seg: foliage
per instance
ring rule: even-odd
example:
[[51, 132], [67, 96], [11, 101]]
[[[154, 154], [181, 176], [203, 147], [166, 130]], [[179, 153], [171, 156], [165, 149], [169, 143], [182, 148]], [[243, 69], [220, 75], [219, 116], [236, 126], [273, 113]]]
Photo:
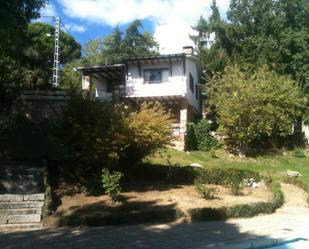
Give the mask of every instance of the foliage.
[[196, 182], [195, 185], [196, 190], [201, 196], [203, 198], [207, 200], [215, 199], [216, 197], [217, 190], [216, 188], [208, 187], [203, 184]]
[[152, 33], [143, 30], [142, 24], [140, 20], [135, 20], [128, 26], [124, 32], [120, 31], [118, 25], [109, 36], [90, 41], [85, 45], [84, 49], [85, 53], [82, 64], [87, 65], [100, 65], [118, 63], [122, 62], [124, 58], [157, 55], [158, 53], [158, 44], [155, 40]]
[[235, 182], [231, 182], [230, 184], [230, 188], [232, 195], [237, 195], [235, 196], [241, 195], [241, 192], [242, 188], [243, 188], [241, 183]]
[[28, 24], [32, 20], [39, 17], [39, 9], [44, 6], [46, 2], [45, 0], [16, 0], [12, 1], [0, 1], [0, 36], [6, 38], [0, 39], [0, 113], [10, 113], [12, 106], [15, 102], [18, 95], [25, 75], [24, 73], [25, 59], [23, 54], [27, 39], [26, 33]]
[[159, 103], [149, 104], [151, 103], [142, 103], [137, 111], [132, 111], [128, 110], [127, 113], [128, 114], [124, 119], [125, 124], [128, 126], [129, 131], [128, 136], [130, 145], [125, 149], [126, 156], [124, 159], [129, 161], [134, 164], [137, 161], [141, 159], [145, 156], [155, 151], [160, 148], [163, 148], [167, 146], [171, 143], [172, 136], [170, 127], [172, 122], [170, 113], [165, 110]]
[[[259, 0], [261, 1], [250, 0], [244, 1], [232, 0], [229, 7], [226, 20], [221, 19], [215, 0], [211, 4], [212, 13], [206, 21], [202, 16], [195, 27], [198, 34], [191, 37], [197, 46], [197, 54], [200, 59], [202, 67], [206, 72], [205, 79], [207, 83], [212, 78], [215, 73], [224, 71], [225, 67], [231, 64], [236, 64], [247, 67], [251, 70], [255, 71], [262, 66], [266, 65], [272, 70], [283, 76], [292, 78], [301, 90], [302, 94], [308, 98], [309, 90], [309, 55], [309, 45], [308, 47], [309, 31], [308, 19], [309, 11], [309, 5], [308, 1], [304, 0], [295, 1], [291, 0], [281, 0], [277, 1], [267, 0]], [[208, 44], [204, 44], [210, 39], [214, 42], [211, 46]], [[304, 109], [303, 112], [308, 114], [308, 109]]]
[[124, 175], [120, 172], [113, 171], [115, 172], [110, 173], [108, 169], [104, 168], [102, 171], [102, 183], [103, 189], [104, 189], [106, 194], [110, 196], [113, 202], [116, 202], [121, 200], [122, 199], [121, 190], [120, 181], [123, 176]]
[[[28, 37], [28, 44], [26, 49], [24, 53], [26, 57], [27, 65], [26, 63], [27, 73], [26, 83], [28, 87], [35, 88], [41, 87], [46, 87], [51, 84], [52, 76], [53, 61], [54, 45], [54, 38], [53, 38], [55, 31], [54, 27], [48, 24], [36, 22], [28, 25], [27, 35]], [[60, 38], [61, 36], [59, 47], [60, 45], [60, 64], [65, 64], [75, 59], [80, 58], [81, 54], [81, 47], [75, 40], [72, 36], [60, 30]]]
[[122, 121], [121, 113], [115, 112], [111, 103], [104, 103], [94, 100], [87, 96], [83, 97], [81, 94], [71, 95], [71, 99], [64, 109], [63, 114], [59, 121], [59, 125], [57, 137], [62, 138], [63, 151], [65, 152], [63, 158], [76, 162], [76, 174], [86, 176], [90, 178], [98, 180], [102, 167], [111, 167], [117, 165], [119, 155], [128, 143], [127, 133], [127, 128]]
[[293, 156], [296, 157], [301, 158], [305, 158], [306, 156], [303, 149], [301, 148], [295, 148], [293, 152]]
[[256, 172], [251, 170], [247, 170], [232, 168], [226, 168], [228, 169], [220, 168], [204, 168], [198, 170], [198, 175], [196, 179], [197, 182], [205, 184], [227, 185], [234, 184], [240, 184], [242, 183], [244, 179], [255, 179], [253, 180], [258, 181], [261, 179], [260, 174]]
[[291, 133], [291, 128], [295, 119], [300, 113], [301, 108], [304, 102], [297, 88], [289, 78], [280, 76], [264, 67], [260, 68], [254, 73], [245, 70], [243, 71], [237, 66], [232, 67], [230, 66], [225, 69], [224, 74], [217, 74], [206, 87], [209, 97], [210, 104], [216, 106], [217, 113], [221, 131], [225, 133], [228, 137], [227, 143], [232, 147], [237, 149], [244, 153], [249, 153], [251, 143], [264, 139], [274, 141], [281, 136], [285, 136]]
[[196, 123], [189, 124], [188, 129], [188, 149], [191, 150], [209, 151], [214, 148], [214, 149], [218, 147], [218, 142], [210, 133], [211, 129], [211, 125], [208, 120], [204, 119], [203, 119]]

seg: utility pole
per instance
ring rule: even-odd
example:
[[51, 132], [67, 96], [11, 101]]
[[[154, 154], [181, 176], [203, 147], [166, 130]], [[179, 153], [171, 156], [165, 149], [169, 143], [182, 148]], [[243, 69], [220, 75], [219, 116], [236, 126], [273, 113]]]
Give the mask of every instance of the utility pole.
[[59, 51], [59, 47], [60, 29], [60, 22], [59, 17], [56, 17], [55, 34], [54, 58], [53, 65], [53, 81], [52, 83], [53, 87], [58, 87], [59, 85], [59, 62], [60, 56]]

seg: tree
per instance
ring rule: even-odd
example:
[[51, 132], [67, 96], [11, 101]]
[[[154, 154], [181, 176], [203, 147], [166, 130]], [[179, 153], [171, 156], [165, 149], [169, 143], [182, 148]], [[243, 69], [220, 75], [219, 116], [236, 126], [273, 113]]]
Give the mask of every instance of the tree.
[[24, 78], [23, 69], [24, 59], [25, 59], [23, 54], [26, 38], [26, 31], [28, 23], [33, 19], [39, 17], [39, 11], [41, 7], [43, 7], [46, 2], [45, 0], [14, 0], [10, 1], [0, 1], [0, 35], [4, 38], [0, 40], [0, 112], [9, 112], [19, 90]]
[[125, 58], [139, 56], [146, 56], [158, 54], [158, 44], [155, 40], [152, 34], [148, 32], [141, 32], [142, 26], [140, 20], [135, 20], [128, 26], [124, 35], [120, 30], [118, 25], [111, 34], [107, 36], [103, 39], [99, 39], [90, 41], [85, 47], [87, 53], [84, 59], [87, 63], [87, 64], [95, 62], [97, 64], [107, 64], [120, 63]]
[[201, 16], [196, 26], [192, 27], [197, 31], [198, 35], [194, 35], [190, 36], [197, 46], [197, 54], [200, 62], [203, 69], [206, 70], [207, 78], [212, 76], [214, 72], [223, 71], [224, 67], [228, 64], [229, 58], [228, 54], [230, 45], [226, 36], [226, 25], [224, 21], [222, 21], [216, 2], [216, 0], [213, 0], [211, 7], [212, 13], [207, 21]]
[[[26, 63], [27, 72], [26, 84], [32, 88], [34, 88], [51, 85], [53, 64], [54, 42], [53, 35], [55, 31], [51, 25], [37, 22], [38, 23], [33, 23], [28, 26], [27, 34], [29, 39], [27, 48], [26, 48], [25, 52], [27, 64]], [[75, 59], [80, 58], [81, 54], [81, 47], [77, 41], [70, 35], [62, 31], [60, 33], [60, 64], [65, 64]], [[52, 37], [48, 36], [48, 34], [52, 34]]]
[[[309, 89], [309, 48], [308, 44], [309, 38], [309, 27], [308, 23], [309, 9], [309, 2], [305, 0], [281, 0], [277, 1], [267, 0], [232, 0], [227, 15], [228, 21], [220, 20], [214, 0], [212, 6], [212, 14], [206, 22], [202, 17], [195, 28], [199, 32], [198, 36], [192, 37], [194, 41], [198, 44], [198, 52], [204, 63], [206, 70], [216, 72], [221, 71], [227, 65], [226, 61], [239, 64], [245, 64], [253, 69], [256, 69], [266, 64], [271, 69], [282, 75], [290, 75], [297, 83], [306, 95]], [[215, 33], [215, 42], [213, 46], [209, 48], [200, 48], [199, 41], [203, 40], [203, 36], [211, 33]], [[217, 58], [221, 58], [224, 53], [223, 66], [213, 66], [213, 61], [217, 61]]]
[[216, 74], [210, 82], [205, 86], [209, 97], [210, 105], [216, 105], [220, 130], [228, 136], [227, 144], [245, 153], [249, 152], [251, 144], [266, 140], [275, 142], [278, 137], [285, 136], [291, 133], [291, 128], [296, 117], [300, 114], [301, 108], [304, 103], [299, 90], [291, 79], [277, 74], [264, 67], [259, 68], [256, 72], [241, 70], [236, 66], [227, 66], [223, 74]]

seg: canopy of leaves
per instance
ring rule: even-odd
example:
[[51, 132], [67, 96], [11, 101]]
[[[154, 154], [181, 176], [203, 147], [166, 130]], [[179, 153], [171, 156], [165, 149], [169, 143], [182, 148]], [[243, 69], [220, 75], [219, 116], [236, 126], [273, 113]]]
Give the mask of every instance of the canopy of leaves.
[[[212, 5], [212, 14], [208, 20], [201, 18], [195, 28], [198, 32], [198, 36], [193, 36], [192, 38], [198, 46], [198, 52], [202, 65], [211, 76], [213, 72], [223, 71], [224, 67], [230, 62], [239, 64], [245, 64], [254, 69], [266, 64], [271, 69], [283, 75], [290, 75], [297, 83], [301, 88], [304, 94], [309, 94], [309, 2], [306, 0], [280, 0], [276, 1], [270, 0], [231, 0], [227, 16], [227, 21], [222, 20], [219, 15], [215, 0]], [[214, 44], [210, 47], [205, 46], [205, 42], [210, 35], [215, 35]]]
[[233, 146], [246, 153], [250, 150], [249, 146], [254, 142], [258, 142], [261, 138], [265, 139], [274, 140], [279, 137], [288, 135], [292, 132], [291, 128], [295, 119], [299, 114], [304, 101], [301, 97], [299, 90], [295, 86], [293, 81], [286, 77], [277, 74], [264, 67], [259, 68], [253, 73], [250, 71], [241, 71], [239, 67], [235, 67], [227, 66], [223, 74], [216, 74], [210, 82], [205, 86], [209, 97], [210, 104], [217, 106], [218, 121], [221, 129], [228, 137], [228, 143]]
[[[33, 88], [51, 85], [52, 73], [53, 62], [54, 46], [54, 37], [55, 29], [51, 25], [37, 22], [29, 25], [27, 33], [29, 39], [27, 48], [26, 48], [25, 52], [27, 64], [26, 66], [27, 68], [27, 85]], [[75, 59], [80, 58], [81, 54], [81, 46], [75, 40], [72, 36], [62, 31], [60, 33], [60, 64], [65, 64]]]
[[107, 64], [120, 63], [124, 58], [140, 56], [146, 56], [158, 54], [158, 44], [155, 40], [152, 34], [146, 31], [142, 31], [142, 25], [140, 20], [135, 20], [128, 26], [124, 34], [120, 30], [117, 26], [112, 33], [108, 36], [103, 39], [99, 39], [91, 41], [86, 45], [85, 50], [85, 60], [89, 65], [100, 64]]
[[43, 7], [46, 2], [45, 0], [13, 0], [11, 1], [0, 1], [0, 34], [2, 38], [0, 42], [0, 112], [9, 112], [19, 90], [24, 77], [23, 71], [24, 57], [23, 53], [25, 46], [27, 26], [31, 19], [39, 17], [39, 11], [41, 7]]

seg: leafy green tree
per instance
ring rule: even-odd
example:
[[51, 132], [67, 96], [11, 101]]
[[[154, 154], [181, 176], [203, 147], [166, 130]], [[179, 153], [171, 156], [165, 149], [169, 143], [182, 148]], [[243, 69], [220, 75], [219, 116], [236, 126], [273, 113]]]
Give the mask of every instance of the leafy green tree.
[[206, 86], [206, 90], [209, 96], [209, 102], [217, 107], [218, 120], [220, 127], [219, 129], [228, 136], [227, 142], [231, 147], [239, 149], [241, 152], [246, 153], [250, 151], [250, 145], [257, 143], [262, 139], [275, 142], [278, 137], [285, 136], [291, 133], [291, 128], [295, 119], [300, 113], [301, 108], [305, 101], [301, 96], [299, 90], [291, 79], [277, 74], [263, 66], [253, 73], [250, 71], [243, 71], [237, 66], [227, 66], [223, 74], [216, 74], [210, 82]]
[[120, 30], [118, 25], [111, 34], [107, 36], [103, 39], [92, 40], [86, 44], [85, 48], [86, 54], [84, 58], [85, 63], [89, 65], [92, 64], [96, 64], [97, 65], [119, 63], [125, 58], [137, 56], [146, 56], [158, 54], [158, 44], [151, 33], [145, 31], [141, 33], [142, 25], [140, 20], [135, 20], [128, 26], [124, 35]]
[[20, 88], [24, 78], [23, 67], [25, 60], [23, 53], [25, 46], [27, 26], [30, 21], [31, 20], [39, 17], [39, 11], [41, 7], [43, 7], [46, 2], [45, 0], [14, 0], [10, 1], [0, 1], [0, 34], [2, 38], [0, 42], [0, 112], [9, 112], [12, 105]]
[[[27, 77], [26, 84], [32, 88], [47, 86], [51, 84], [52, 76], [53, 59], [54, 47], [54, 42], [53, 35], [55, 31], [51, 25], [37, 22], [29, 25], [27, 33], [29, 39], [27, 48], [26, 48], [25, 52], [27, 64]], [[75, 59], [80, 58], [81, 54], [81, 46], [75, 40], [72, 36], [62, 31], [60, 33], [60, 64], [65, 64]]]

